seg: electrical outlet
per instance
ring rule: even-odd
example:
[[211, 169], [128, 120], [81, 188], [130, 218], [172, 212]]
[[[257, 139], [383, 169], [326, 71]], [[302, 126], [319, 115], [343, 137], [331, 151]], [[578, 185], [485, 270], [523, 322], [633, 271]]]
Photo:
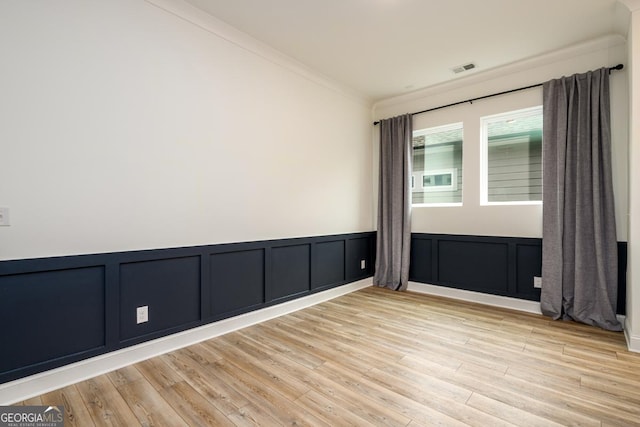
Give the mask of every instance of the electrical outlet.
[[537, 276], [534, 276], [533, 283], [534, 288], [542, 288], [542, 278]]
[[361, 270], [364, 270], [366, 267], [366, 260], [362, 259], [364, 260], [361, 260], [360, 265]]
[[137, 324], [148, 322], [148, 306], [140, 306], [142, 307], [137, 307], [137, 312], [136, 310], [137, 318]]
[[0, 226], [10, 226], [9, 208], [4, 207], [0, 207]]

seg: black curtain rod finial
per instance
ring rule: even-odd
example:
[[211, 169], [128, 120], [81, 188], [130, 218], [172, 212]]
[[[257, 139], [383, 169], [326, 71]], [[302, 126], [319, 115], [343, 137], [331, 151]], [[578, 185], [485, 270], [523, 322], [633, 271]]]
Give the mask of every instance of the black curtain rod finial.
[[609, 68], [609, 72], [616, 70], [622, 70], [624, 67], [624, 65], [620, 63], [613, 67], [611, 67]]

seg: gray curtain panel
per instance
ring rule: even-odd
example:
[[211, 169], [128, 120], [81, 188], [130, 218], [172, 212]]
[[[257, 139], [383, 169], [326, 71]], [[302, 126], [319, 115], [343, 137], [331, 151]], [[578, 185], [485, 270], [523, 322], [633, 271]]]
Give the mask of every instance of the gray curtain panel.
[[617, 285], [617, 249], [611, 165], [610, 111], [609, 102], [609, 70], [603, 69], [553, 80], [543, 84], [543, 244], [541, 309], [544, 314], [555, 319], [570, 319], [617, 332], [622, 329], [616, 317]]
[[406, 290], [408, 284], [410, 253], [411, 227], [410, 223], [411, 215], [411, 188], [410, 183], [412, 168], [412, 117], [409, 113], [404, 115], [380, 121], [380, 157], [378, 211], [377, 246], [375, 270], [373, 281], [374, 285], [397, 290]]

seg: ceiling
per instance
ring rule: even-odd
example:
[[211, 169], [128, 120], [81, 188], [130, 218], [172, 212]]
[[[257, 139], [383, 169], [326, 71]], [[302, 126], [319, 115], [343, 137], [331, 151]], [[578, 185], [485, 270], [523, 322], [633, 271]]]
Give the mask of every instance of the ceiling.
[[[295, 59], [322, 74], [374, 101], [432, 86], [457, 78], [480, 72], [610, 34], [626, 34], [626, 9], [616, 0], [232, 0], [186, 0], [191, 4]], [[477, 66], [474, 70], [455, 75], [452, 68], [472, 62]]]

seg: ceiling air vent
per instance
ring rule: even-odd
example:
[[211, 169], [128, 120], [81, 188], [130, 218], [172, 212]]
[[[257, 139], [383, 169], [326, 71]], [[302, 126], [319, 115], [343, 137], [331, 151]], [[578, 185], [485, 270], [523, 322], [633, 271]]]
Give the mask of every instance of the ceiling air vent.
[[452, 71], [457, 74], [463, 72], [473, 69], [476, 67], [474, 63], [470, 63], [452, 68]]

